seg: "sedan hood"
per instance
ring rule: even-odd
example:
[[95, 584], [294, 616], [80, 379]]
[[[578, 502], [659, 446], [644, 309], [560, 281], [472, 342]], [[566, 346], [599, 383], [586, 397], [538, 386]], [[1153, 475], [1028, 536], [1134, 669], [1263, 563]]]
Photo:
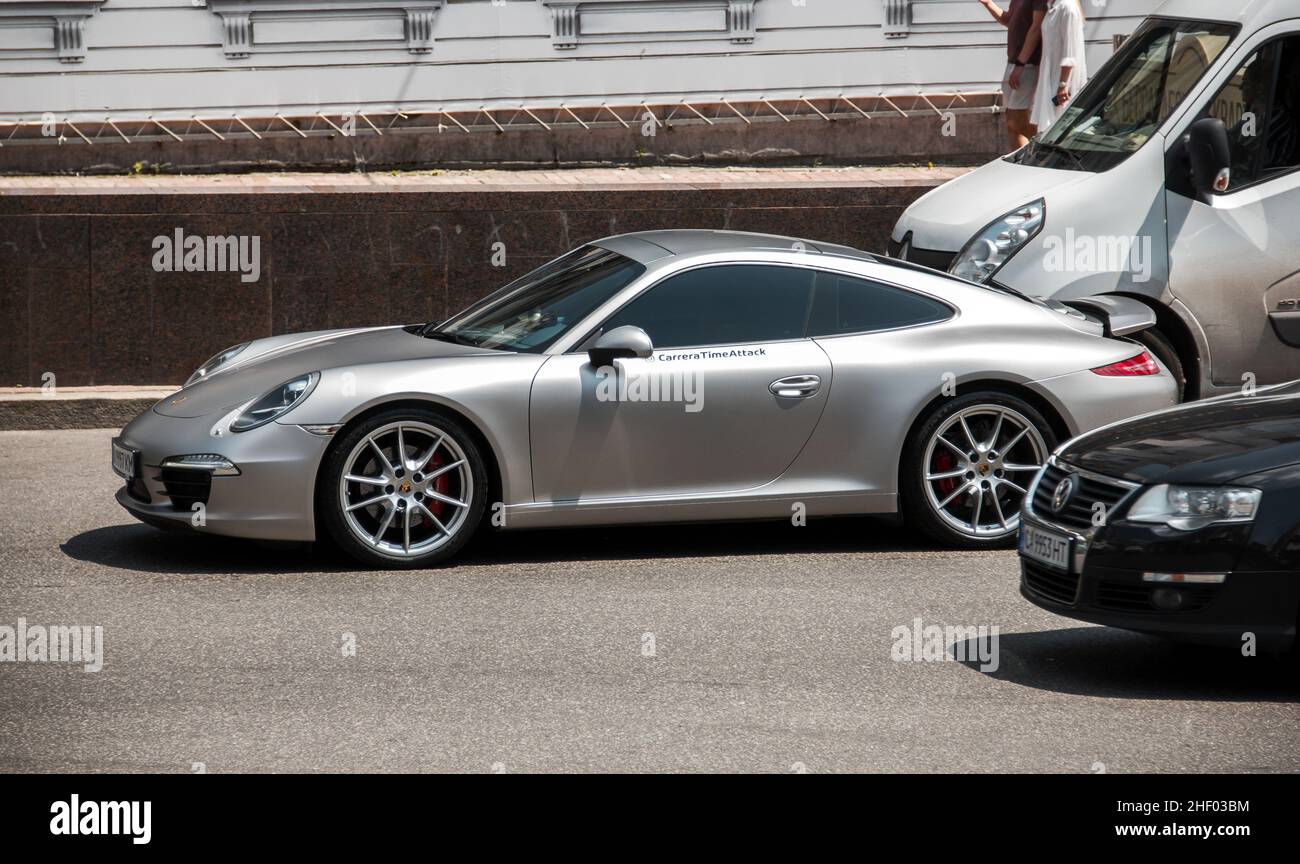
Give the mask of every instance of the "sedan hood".
[[1254, 396], [1232, 396], [1215, 398], [1108, 426], [1074, 440], [1058, 455], [1061, 460], [1076, 467], [1141, 483], [1223, 484], [1259, 472], [1300, 463], [1300, 381], [1256, 392]]
[[350, 330], [320, 331], [292, 336], [279, 336], [253, 342], [239, 356], [236, 363], [159, 401], [152, 410], [165, 416], [191, 418], [231, 410], [302, 374], [334, 368], [393, 361], [501, 353], [495, 351], [423, 338], [401, 327], [385, 327]]
[[909, 206], [895, 227], [893, 240], [901, 242], [906, 232], [914, 232], [913, 245], [921, 248], [955, 253], [963, 249], [976, 233], [1006, 213], [1045, 196], [1051, 191], [1091, 177], [1088, 173], [1018, 165], [998, 159], [930, 191]]

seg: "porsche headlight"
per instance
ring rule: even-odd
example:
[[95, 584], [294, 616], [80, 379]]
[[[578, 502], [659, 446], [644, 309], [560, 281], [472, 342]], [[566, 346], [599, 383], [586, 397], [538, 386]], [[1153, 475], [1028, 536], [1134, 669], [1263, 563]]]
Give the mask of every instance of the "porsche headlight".
[[1131, 522], [1163, 524], [1178, 530], [1189, 531], [1221, 523], [1246, 523], [1254, 520], [1262, 495], [1259, 489], [1232, 487], [1204, 487], [1169, 485], [1159, 485], [1146, 490], [1130, 508], [1127, 518]]
[[195, 371], [186, 381], [184, 386], [188, 386], [206, 377], [225, 365], [247, 347], [249, 343], [245, 342], [227, 349], [210, 358]]
[[950, 268], [950, 274], [981, 284], [986, 283], [1010, 258], [1042, 229], [1045, 219], [1045, 199], [1039, 199], [1006, 214], [993, 222], [973, 238], [959, 254]]
[[285, 414], [308, 396], [320, 378], [319, 372], [312, 372], [291, 380], [275, 388], [253, 402], [230, 424], [231, 432], [242, 432], [256, 428], [272, 421]]

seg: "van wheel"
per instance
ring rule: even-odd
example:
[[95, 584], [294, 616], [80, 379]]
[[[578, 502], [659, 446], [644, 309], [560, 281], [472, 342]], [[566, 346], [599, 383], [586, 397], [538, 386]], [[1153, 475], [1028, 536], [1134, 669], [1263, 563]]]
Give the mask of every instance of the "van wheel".
[[1161, 333], [1153, 328], [1134, 333], [1130, 338], [1147, 349], [1168, 369], [1175, 380], [1178, 388], [1178, 399], [1180, 403], [1184, 401], [1187, 390], [1186, 374], [1181, 360], [1171, 342]]

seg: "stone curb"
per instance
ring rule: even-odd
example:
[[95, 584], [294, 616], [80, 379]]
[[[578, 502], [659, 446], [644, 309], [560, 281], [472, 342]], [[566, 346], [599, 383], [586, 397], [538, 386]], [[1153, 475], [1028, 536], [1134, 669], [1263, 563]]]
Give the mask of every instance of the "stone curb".
[[0, 431], [120, 428], [177, 388], [120, 388], [88, 388], [71, 392], [61, 391], [48, 395], [35, 388], [0, 388]]

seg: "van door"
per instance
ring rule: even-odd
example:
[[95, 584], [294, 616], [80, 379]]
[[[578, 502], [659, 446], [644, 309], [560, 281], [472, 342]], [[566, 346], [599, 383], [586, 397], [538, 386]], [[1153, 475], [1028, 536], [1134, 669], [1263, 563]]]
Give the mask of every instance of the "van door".
[[1208, 205], [1196, 199], [1181, 167], [1171, 169], [1166, 195], [1170, 243], [1170, 290], [1191, 310], [1205, 332], [1210, 350], [1210, 378], [1216, 386], [1239, 387], [1246, 383], [1269, 384], [1300, 377], [1300, 332], [1290, 336], [1298, 345], [1290, 345], [1280, 336], [1300, 329], [1293, 313], [1300, 309], [1300, 31], [1291, 23], [1264, 32], [1198, 116], [1218, 117], [1228, 128], [1232, 154], [1230, 186]]

